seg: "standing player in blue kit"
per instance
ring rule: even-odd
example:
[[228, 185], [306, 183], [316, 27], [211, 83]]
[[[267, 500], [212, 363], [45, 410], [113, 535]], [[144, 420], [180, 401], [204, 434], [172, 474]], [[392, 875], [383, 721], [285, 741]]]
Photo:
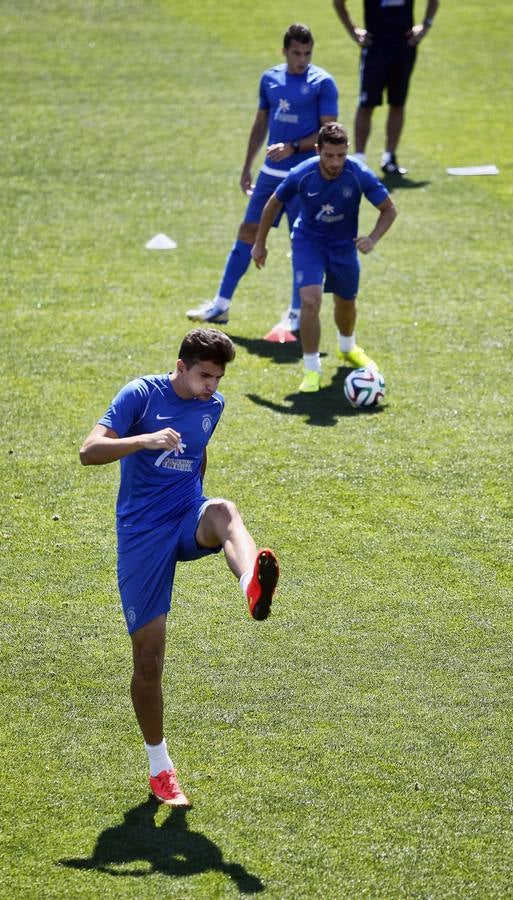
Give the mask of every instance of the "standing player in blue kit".
[[[295, 196], [299, 197], [301, 210], [292, 233], [293, 270], [302, 301], [301, 329], [304, 369], [304, 376], [299, 388], [301, 392], [315, 392], [320, 389], [321, 377], [320, 354], [320, 310], [323, 291], [333, 293], [335, 322], [338, 330], [337, 357], [350, 367], [376, 366], [362, 348], [357, 346], [355, 337], [356, 307], [360, 271], [358, 251], [367, 255], [395, 220], [396, 210], [387, 190], [369, 168], [348, 158], [348, 138], [346, 129], [339, 123], [333, 122], [321, 127], [318, 140], [318, 155], [294, 168], [269, 200], [263, 211], [252, 255], [258, 269], [266, 264], [266, 239], [273, 221], [285, 203]], [[370, 235], [358, 236], [358, 216], [362, 194], [380, 211], [377, 221]]]
[[224, 408], [224, 398], [217, 390], [227, 364], [236, 356], [232, 341], [225, 335], [213, 329], [195, 329], [184, 337], [173, 373], [140, 377], [123, 387], [85, 441], [79, 453], [83, 465], [98, 465], [121, 460], [121, 477], [117, 505], [118, 561], [118, 584], [133, 653], [132, 702], [145, 743], [150, 765], [150, 788], [158, 799], [170, 805], [186, 807], [190, 805], [178, 782], [174, 765], [168, 754], [163, 728], [163, 701], [161, 685], [165, 650], [166, 628], [176, 563], [199, 558], [223, 550], [228, 566], [240, 582], [251, 616], [259, 621], [268, 617], [279, 573], [278, 561], [270, 548], [258, 551], [234, 503], [220, 498], [208, 499], [203, 492], [203, 478], [206, 467], [206, 447]]
[[[231, 300], [239, 282], [246, 272], [251, 261], [251, 248], [254, 242], [261, 214], [265, 204], [292, 167], [315, 154], [315, 146], [320, 126], [338, 117], [338, 89], [329, 73], [311, 63], [314, 39], [307, 26], [297, 23], [290, 26], [284, 36], [283, 51], [286, 61], [266, 70], [260, 78], [258, 110], [250, 133], [246, 155], [240, 179], [241, 189], [250, 199], [235, 242], [228, 256], [218, 291], [213, 300], [187, 312], [188, 319], [214, 323], [228, 323]], [[291, 332], [298, 329], [301, 305], [297, 287], [293, 284], [291, 306], [276, 327]], [[252, 184], [251, 168], [258, 153], [269, 134], [265, 160], [258, 175], [256, 186]], [[284, 204], [290, 233], [299, 209], [296, 197]], [[283, 208], [273, 222], [274, 228], [279, 225]]]

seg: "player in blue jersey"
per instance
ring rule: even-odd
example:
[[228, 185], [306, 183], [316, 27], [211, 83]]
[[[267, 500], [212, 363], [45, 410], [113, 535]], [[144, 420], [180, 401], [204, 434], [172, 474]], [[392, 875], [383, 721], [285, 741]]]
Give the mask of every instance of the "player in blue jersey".
[[[258, 269], [264, 265], [267, 253], [266, 239], [275, 217], [292, 196], [300, 198], [300, 214], [294, 226], [292, 238], [293, 265], [296, 283], [300, 286], [302, 310], [300, 331], [305, 372], [299, 391], [314, 392], [320, 389], [321, 376], [320, 355], [320, 312], [322, 290], [333, 293], [335, 322], [338, 330], [337, 356], [350, 367], [376, 366], [362, 348], [357, 346], [355, 337], [356, 303], [359, 281], [359, 266], [358, 251], [367, 255], [395, 220], [396, 210], [387, 190], [371, 170], [347, 157], [348, 141], [346, 129], [340, 123], [329, 123], [321, 128], [318, 140], [318, 156], [302, 163], [293, 169], [268, 201], [262, 215], [252, 255]], [[366, 197], [379, 211], [377, 222], [369, 235], [358, 236], [358, 215], [362, 195]]]
[[169, 805], [186, 807], [190, 805], [177, 780], [176, 771], [168, 753], [163, 730], [163, 702], [161, 684], [164, 661], [166, 618], [169, 611], [176, 563], [223, 551], [229, 568], [238, 578], [252, 618], [260, 620], [268, 617], [279, 573], [278, 561], [270, 548], [258, 551], [234, 503], [220, 498], [208, 499], [202, 490], [206, 464], [206, 446], [215, 429], [224, 407], [223, 397], [217, 390], [227, 364], [235, 358], [235, 347], [227, 336], [213, 329], [195, 329], [184, 337], [173, 373], [140, 377], [122, 388], [84, 442], [79, 454], [83, 465], [99, 465], [120, 460], [121, 474], [117, 506], [118, 560], [118, 584], [133, 651], [132, 702], [144, 739], [150, 766], [150, 786], [156, 797]]
[[[286, 61], [266, 70], [260, 80], [258, 109], [251, 130], [239, 185], [250, 199], [235, 242], [228, 256], [217, 294], [213, 300], [187, 312], [189, 319], [227, 324], [232, 297], [240, 280], [246, 272], [251, 261], [251, 248], [254, 243], [261, 214], [265, 204], [292, 167], [315, 154], [315, 145], [321, 124], [337, 119], [338, 91], [333, 79], [328, 73], [311, 62], [314, 39], [308, 27], [301, 24], [293, 24], [288, 28], [283, 40], [283, 52]], [[294, 282], [291, 305], [276, 329], [291, 332], [298, 329], [301, 302]], [[255, 185], [252, 184], [251, 170], [256, 157], [269, 134], [265, 158]], [[298, 212], [297, 199], [293, 198], [284, 205], [290, 232]], [[283, 209], [272, 224], [278, 227]]]

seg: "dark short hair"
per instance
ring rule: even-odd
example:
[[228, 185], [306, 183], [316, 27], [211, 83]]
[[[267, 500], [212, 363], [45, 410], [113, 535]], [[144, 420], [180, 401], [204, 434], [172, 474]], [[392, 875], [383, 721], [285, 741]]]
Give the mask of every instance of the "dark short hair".
[[320, 149], [324, 143], [329, 143], [338, 145], [347, 144], [349, 143], [347, 129], [341, 124], [337, 122], [328, 122], [322, 126], [318, 135], [317, 144]]
[[215, 329], [209, 329], [197, 328], [186, 334], [182, 341], [179, 351], [179, 357], [189, 370], [197, 361], [209, 361], [224, 367], [235, 358], [235, 348], [233, 343], [227, 335]]
[[293, 40], [305, 44], [314, 43], [314, 38], [308, 26], [300, 23], [291, 24], [285, 33], [283, 41], [283, 47], [287, 50]]

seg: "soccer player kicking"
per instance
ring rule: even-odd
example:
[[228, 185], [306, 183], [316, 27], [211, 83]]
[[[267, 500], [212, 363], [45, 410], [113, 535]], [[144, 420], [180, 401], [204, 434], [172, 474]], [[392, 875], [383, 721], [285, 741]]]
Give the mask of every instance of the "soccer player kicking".
[[[355, 337], [356, 305], [360, 271], [358, 251], [368, 255], [396, 218], [396, 211], [388, 192], [373, 172], [364, 165], [347, 157], [348, 143], [347, 131], [340, 123], [331, 122], [320, 129], [317, 146], [318, 156], [302, 163], [292, 170], [268, 201], [263, 211], [252, 255], [257, 267], [263, 268], [267, 254], [266, 239], [274, 219], [284, 204], [294, 196], [300, 196], [300, 213], [292, 233], [293, 267], [301, 298], [302, 307], [300, 331], [303, 352], [304, 374], [299, 390], [303, 392], [315, 392], [320, 389], [321, 377], [320, 352], [320, 311], [324, 281], [324, 292], [333, 292], [335, 321], [338, 331], [337, 357], [350, 367], [377, 366], [362, 348], [357, 346]], [[362, 194], [380, 211], [374, 228], [368, 236], [358, 236], [358, 215]]]
[[120, 460], [121, 474], [117, 505], [118, 583], [133, 653], [131, 695], [135, 713], [144, 738], [150, 766], [150, 787], [157, 799], [171, 806], [190, 807], [189, 801], [179, 786], [174, 765], [168, 753], [163, 730], [163, 701], [161, 684], [164, 662], [166, 628], [176, 563], [203, 557], [223, 549], [228, 566], [239, 581], [253, 619], [267, 619], [279, 574], [278, 560], [271, 549], [258, 550], [234, 503], [222, 498], [208, 499], [202, 491], [207, 458], [206, 447], [224, 408], [224, 398], [217, 390], [227, 364], [235, 358], [235, 349], [229, 337], [213, 329], [197, 329], [188, 333], [182, 341], [174, 372], [137, 378], [122, 388], [84, 442], [79, 454], [82, 465], [99, 465]]
[[[258, 109], [250, 132], [247, 150], [240, 179], [240, 187], [250, 199], [235, 242], [228, 256], [216, 296], [199, 307], [187, 311], [189, 319], [213, 323], [227, 323], [232, 299], [239, 282], [246, 272], [251, 262], [251, 251], [264, 205], [293, 166], [314, 155], [318, 131], [322, 124], [337, 119], [338, 101], [338, 90], [331, 75], [311, 62], [314, 40], [309, 27], [297, 23], [290, 26], [284, 35], [283, 50], [285, 61], [266, 70], [260, 78]], [[279, 322], [265, 338], [273, 341], [273, 332], [285, 334], [285, 340], [295, 340], [292, 332], [298, 330], [301, 303], [297, 287], [294, 281], [290, 308]], [[284, 208], [287, 216], [290, 233], [298, 211], [297, 198], [291, 197], [281, 208], [272, 224], [278, 228]], [[268, 132], [266, 155], [255, 185], [252, 184], [251, 168], [266, 138]]]

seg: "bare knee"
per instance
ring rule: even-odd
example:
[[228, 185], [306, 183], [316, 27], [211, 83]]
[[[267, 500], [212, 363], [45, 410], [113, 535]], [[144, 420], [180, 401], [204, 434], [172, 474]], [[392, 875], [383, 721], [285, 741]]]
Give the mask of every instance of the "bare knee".
[[372, 118], [374, 107], [368, 107], [358, 106], [356, 113], [356, 121], [359, 123], [364, 123], [368, 124]]
[[320, 294], [308, 292], [304, 291], [306, 292], [301, 292], [301, 303], [302, 309], [308, 313], [320, 313], [321, 302], [322, 298]]
[[212, 501], [207, 508], [206, 513], [210, 519], [210, 523], [222, 528], [228, 527], [232, 522], [240, 520], [240, 514], [236, 506], [232, 501], [223, 499]]
[[164, 664], [164, 652], [162, 647], [158, 643], [148, 640], [133, 645], [133, 671], [135, 677], [149, 683], [161, 680]]
[[238, 240], [239, 240], [252, 245], [255, 243], [256, 236], [258, 228], [258, 223], [246, 222], [242, 222], [239, 228], [238, 235]]
[[239, 512], [235, 504], [231, 501], [220, 498], [209, 502], [200, 521], [196, 534], [196, 538], [200, 546], [213, 547], [223, 543], [232, 529], [240, 524], [242, 520]]

